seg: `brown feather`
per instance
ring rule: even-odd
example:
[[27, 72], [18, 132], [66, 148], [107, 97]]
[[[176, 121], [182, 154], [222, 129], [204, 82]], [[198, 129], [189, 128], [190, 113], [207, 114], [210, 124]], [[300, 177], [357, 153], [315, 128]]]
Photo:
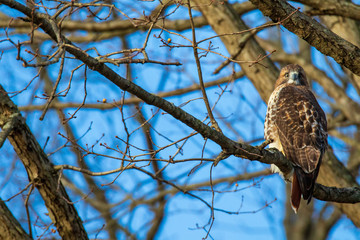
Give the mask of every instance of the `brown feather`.
[[293, 178], [291, 192], [291, 205], [295, 213], [297, 213], [298, 210], [300, 205], [301, 195], [301, 191], [299, 183], [296, 176], [296, 175], [295, 171], [293, 174]]

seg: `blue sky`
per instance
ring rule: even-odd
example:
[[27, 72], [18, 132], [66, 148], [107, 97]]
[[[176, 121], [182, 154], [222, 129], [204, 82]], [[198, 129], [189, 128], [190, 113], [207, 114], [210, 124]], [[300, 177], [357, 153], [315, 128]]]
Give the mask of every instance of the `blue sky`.
[[[285, 183], [278, 175], [238, 182], [240, 191], [215, 194], [215, 207], [234, 212], [238, 211], [242, 214], [229, 214], [216, 211], [214, 224], [211, 230], [209, 239], [285, 239], [285, 231], [283, 226], [285, 194]], [[263, 123], [266, 111], [266, 106], [249, 80], [244, 77], [230, 84], [215, 108], [223, 116], [218, 119], [224, 134], [237, 141], [239, 137], [244, 141], [258, 140], [253, 144], [259, 144], [263, 135]], [[161, 46], [162, 42], [151, 34], [148, 45], [149, 58], [166, 60], [171, 54], [171, 60], [179, 60], [185, 64], [179, 67], [171, 66], [165, 67], [151, 64], [133, 65], [132, 76], [134, 82], [150, 92], [167, 91], [191, 85], [198, 80], [191, 48], [177, 48], [170, 50]], [[114, 217], [135, 232], [140, 239], [144, 237], [149, 226], [145, 222], [151, 220], [152, 215], [148, 207], [140, 206], [135, 208], [132, 215], [125, 211], [132, 201], [120, 202], [132, 191], [135, 197], [151, 198], [154, 194], [154, 184], [149, 177], [141, 173], [128, 171], [122, 174], [112, 186], [104, 186], [109, 202], [120, 205], [114, 208]], [[157, 239], [200, 239], [206, 235], [205, 230], [196, 228], [207, 224], [210, 214], [209, 209], [199, 201], [181, 193], [168, 196], [169, 201], [166, 207], [166, 218]], [[83, 136], [79, 141], [80, 146], [92, 145], [98, 141], [124, 149], [125, 145], [114, 137], [126, 138], [119, 109], [115, 108], [111, 110], [84, 109], [76, 114], [77, 118], [70, 121], [77, 137]], [[11, 197], [27, 184], [27, 176], [21, 164], [14, 155], [11, 145], [7, 143], [0, 151], [0, 155], [5, 159], [0, 170], [0, 195], [3, 200]], [[24, 112], [27, 121], [42, 147], [50, 136], [45, 152], [51, 153], [67, 142], [56, 134], [64, 131], [57, 118], [55, 111], [49, 110], [44, 121], [38, 121], [42, 111]], [[7, 91], [15, 91], [24, 88], [36, 72], [33, 68], [22, 68], [21, 62], [15, 60], [16, 50], [6, 50], [0, 62], [1, 83]], [[191, 129], [161, 111], [149, 122], [158, 133], [154, 133], [154, 141], [157, 146], [164, 146], [191, 133]], [[95, 103], [105, 98], [110, 102], [121, 98], [124, 93], [98, 74], [88, 70], [87, 93], [87, 103]], [[189, 177], [185, 177], [198, 162], [169, 165], [164, 173], [166, 178], [181, 183], [196, 183], [210, 180], [210, 164], [205, 164]], [[256, 162], [230, 157], [212, 170], [214, 178], [254, 172], [269, 166]], [[166, 98], [177, 106], [188, 103], [182, 108], [202, 121], [206, 116], [206, 108], [201, 100], [191, 100], [202, 96], [199, 91], [180, 96]], [[212, 75], [213, 70], [224, 60], [215, 54], [210, 54], [201, 60], [205, 82], [230, 75], [233, 70], [240, 70], [239, 66], [231, 64], [218, 75]], [[98, 217], [100, 214], [81, 200], [76, 206], [91, 237], [95, 236], [103, 223]], [[356, 239], [360, 232], [344, 216], [331, 231], [328, 239]], [[34, 93], [30, 90], [25, 91], [11, 99], [19, 106], [30, 104], [44, 104], [45, 100], [37, 98], [33, 99], [33, 95], [41, 96], [43, 92], [43, 83], [36, 78], [29, 89], [39, 87]], [[81, 102], [84, 95], [84, 67], [75, 73], [69, 94], [66, 98], [59, 98], [60, 101]], [[197, 158], [201, 157], [204, 140], [201, 136], [196, 136], [186, 143], [176, 159]], [[138, 125], [132, 118], [134, 111], [131, 107], [124, 106], [124, 115], [129, 131], [135, 131], [130, 140], [133, 145], [145, 147], [144, 137]], [[89, 156], [85, 158], [93, 171], [106, 171], [120, 166], [119, 160], [102, 157]], [[33, 205], [32, 214], [45, 223], [50, 222], [46, 215], [46, 209], [36, 191], [29, 201]], [[69, 148], [65, 147], [50, 157], [54, 164], [68, 164], [77, 165], [76, 160]], [[122, 44], [118, 37], [110, 40], [94, 44], [102, 54], [121, 49]], [[24, 207], [20, 196], [7, 204], [26, 229], [27, 223], [24, 216]], [[284, 50], [291, 54], [297, 51], [297, 37], [283, 28], [280, 39], [291, 44], [284, 45]], [[85, 183], [82, 174], [66, 170], [64, 174], [86, 193], [91, 192]], [[135, 48], [142, 45], [146, 32], [140, 32], [127, 37], [130, 47]], [[204, 149], [204, 157], [212, 158], [220, 152], [220, 147], [208, 140]], [[330, 143], [335, 147], [336, 155], [341, 159], [347, 159], [348, 153], [341, 150], [345, 143], [336, 139], [331, 139]], [[259, 11], [244, 15], [246, 22], [253, 27], [261, 25]], [[211, 105], [215, 103], [221, 91], [220, 87], [211, 87], [207, 91]], [[208, 27], [197, 29], [197, 41], [214, 35], [213, 31]], [[324, 70], [324, 56], [312, 48], [312, 58], [318, 63], [318, 67]], [[174, 145], [159, 153], [157, 157], [166, 159], [178, 150]], [[66, 89], [71, 72], [66, 70], [58, 89]], [[94, 150], [120, 158], [120, 154], [97, 145]], [[110, 183], [117, 175], [95, 178], [98, 185]], [[171, 37], [174, 43], [190, 44], [178, 36], [163, 33], [164, 39]], [[226, 54], [226, 50], [219, 39], [215, 38], [212, 42], [218, 52]], [[148, 119], [158, 109], [154, 107], [141, 104]], [[194, 191], [193, 193], [211, 203], [211, 192]], [[175, 14], [169, 17], [174, 19], [187, 17], [187, 9], [178, 9]], [[222, 184], [216, 187], [218, 191], [232, 190], [236, 188], [235, 184]], [[56, 78], [58, 63], [48, 69], [51, 76]], [[125, 76], [125, 67], [110, 66], [122, 76]], [[72, 69], [79, 65], [79, 61], [67, 61], [67, 68]], [[267, 203], [276, 199], [269, 207], [255, 213], [243, 213], [260, 209]], [[359, 97], [351, 87], [348, 91], [353, 100], [359, 101]], [[8, 178], [6, 169], [12, 164], [15, 172]], [[314, 84], [314, 91], [320, 95], [325, 93], [318, 85]], [[80, 200], [80, 196], [69, 190], [73, 201]], [[106, 231], [100, 231], [98, 238], [107, 238]], [[52, 43], [48, 42], [42, 50], [51, 49]], [[5, 49], [9, 47], [8, 43], [2, 42], [0, 48]], [[65, 114], [72, 114], [76, 109], [66, 109]], [[135, 155], [142, 152], [132, 147], [131, 151]], [[265, 38], [270, 34], [264, 30], [260, 36]], [[41, 235], [41, 229], [34, 227], [35, 233]], [[191, 31], [180, 33], [190, 38]], [[152, 8], [156, 3], [142, 3]], [[0, 11], [5, 12], [8, 8], [0, 6]], [[327, 71], [330, 77], [336, 77], [331, 71]], [[320, 209], [321, 203], [315, 201], [316, 207]], [[119, 232], [119, 239], [126, 238]], [[321, 102], [322, 106], [326, 109], [326, 102]], [[225, 124], [230, 121], [232, 129]], [[153, 34], [159, 34], [160, 30], [155, 30]], [[250, 188], [254, 181], [258, 183]], [[9, 64], [13, 70], [9, 71]]]

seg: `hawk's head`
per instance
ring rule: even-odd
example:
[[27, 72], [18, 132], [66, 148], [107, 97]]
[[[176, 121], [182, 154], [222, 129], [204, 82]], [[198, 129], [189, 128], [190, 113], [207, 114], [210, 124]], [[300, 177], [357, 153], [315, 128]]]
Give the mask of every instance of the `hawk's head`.
[[283, 84], [289, 84], [303, 86], [309, 87], [308, 81], [307, 80], [306, 75], [302, 67], [296, 64], [291, 64], [286, 66], [281, 69], [279, 77], [276, 82], [275, 87], [275, 88]]

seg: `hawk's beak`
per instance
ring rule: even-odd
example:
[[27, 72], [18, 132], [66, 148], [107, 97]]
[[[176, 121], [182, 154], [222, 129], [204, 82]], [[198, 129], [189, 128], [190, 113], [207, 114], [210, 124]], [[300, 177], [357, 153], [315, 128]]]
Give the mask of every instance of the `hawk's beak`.
[[288, 82], [293, 84], [300, 85], [299, 73], [295, 71], [294, 71], [290, 72], [289, 82], [288, 80]]

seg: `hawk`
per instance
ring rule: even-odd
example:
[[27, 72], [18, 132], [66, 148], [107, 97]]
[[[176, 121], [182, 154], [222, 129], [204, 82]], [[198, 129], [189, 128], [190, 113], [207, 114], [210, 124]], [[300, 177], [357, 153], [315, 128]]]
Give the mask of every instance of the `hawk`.
[[324, 112], [321, 108], [311, 90], [304, 71], [302, 67], [295, 64], [291, 64], [282, 68], [279, 77], [276, 82], [275, 88], [270, 97], [268, 105], [264, 129], [265, 139], [271, 142], [268, 147], [277, 149], [283, 153], [293, 166], [294, 172], [285, 177], [275, 165], [270, 166], [273, 172], [279, 172], [286, 180], [290, 180], [292, 174], [291, 203], [292, 207], [296, 214], [300, 204], [301, 196], [310, 203], [313, 193], [315, 182], [318, 175], [321, 162], [324, 153], [327, 147], [327, 125], [326, 116]]

